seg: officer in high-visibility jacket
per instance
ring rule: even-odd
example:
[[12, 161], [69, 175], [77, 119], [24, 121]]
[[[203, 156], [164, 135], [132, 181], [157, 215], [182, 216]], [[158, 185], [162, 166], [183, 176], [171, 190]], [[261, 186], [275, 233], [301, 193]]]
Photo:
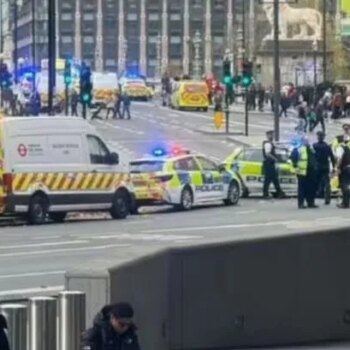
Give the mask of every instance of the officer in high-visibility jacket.
[[343, 134], [337, 135], [334, 139], [332, 143], [332, 149], [334, 153], [336, 153], [338, 148], [338, 147], [342, 145], [344, 141], [344, 137], [346, 137], [350, 136], [350, 124], [346, 123], [342, 125], [343, 130]]
[[[301, 139], [300, 145], [294, 148], [291, 154], [291, 160], [294, 168], [297, 175], [298, 181], [298, 209], [313, 208], [317, 208], [315, 201], [317, 189], [317, 165], [315, 157], [315, 153], [313, 149], [310, 145], [308, 139], [305, 137]], [[305, 201], [306, 199], [307, 206], [305, 206]]]

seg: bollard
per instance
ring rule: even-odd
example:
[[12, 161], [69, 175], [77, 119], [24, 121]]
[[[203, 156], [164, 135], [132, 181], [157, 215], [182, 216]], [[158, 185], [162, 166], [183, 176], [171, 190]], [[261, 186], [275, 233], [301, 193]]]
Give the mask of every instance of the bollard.
[[29, 300], [30, 304], [29, 313], [29, 350], [57, 350], [57, 302], [55, 298], [47, 297], [34, 297]]
[[8, 338], [10, 345], [10, 350], [27, 350], [27, 328], [28, 310], [26, 304], [4, 304], [0, 306], [0, 313], [4, 315], [7, 321], [8, 333]]
[[81, 338], [81, 334], [85, 328], [85, 316], [86, 302], [85, 293], [81, 292], [73, 291], [64, 291], [59, 294], [59, 350], [74, 350], [81, 349], [81, 346], [80, 342]]

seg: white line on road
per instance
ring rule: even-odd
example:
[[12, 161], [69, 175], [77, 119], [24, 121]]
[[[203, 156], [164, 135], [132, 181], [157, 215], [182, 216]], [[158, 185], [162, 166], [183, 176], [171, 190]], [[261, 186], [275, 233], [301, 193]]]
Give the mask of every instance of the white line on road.
[[13, 249], [32, 248], [46, 247], [55, 246], [69, 245], [84, 244], [88, 243], [88, 241], [86, 240], [79, 240], [75, 241], [53, 242], [40, 243], [32, 244], [15, 245], [9, 246], [0, 246], [0, 250]]
[[288, 221], [265, 222], [254, 223], [248, 224], [235, 224], [225, 225], [205, 226], [183, 227], [163, 229], [153, 230], [144, 230], [141, 232], [146, 233], [155, 233], [178, 232], [185, 232], [209, 230], [219, 230], [232, 228], [236, 228], [263, 227], [285, 225], [290, 224], [296, 222], [290, 220]]
[[127, 247], [131, 245], [127, 244], [114, 244], [112, 245], [107, 245], [91, 247], [72, 248], [64, 249], [60, 249], [41, 251], [22, 252], [12, 253], [8, 253], [0, 254], [0, 258], [7, 257], [29, 256], [42, 255], [73, 252], [84, 252], [96, 250], [101, 250], [114, 248]]
[[114, 234], [108, 235], [110, 234], [100, 235], [102, 236], [88, 237], [95, 240], [108, 239], [132, 240], [149, 241], [167, 241], [188, 240], [201, 239], [204, 237], [202, 236], [195, 236], [173, 235], [165, 235], [157, 234], [159, 235], [149, 234], [130, 234], [127, 233], [123, 234]]
[[9, 295], [22, 295], [39, 293], [44, 292], [57, 293], [64, 290], [64, 286], [47, 286], [49, 287], [35, 288], [21, 289], [13, 290], [1, 291], [0, 294], [0, 298]]
[[57, 235], [53, 236], [49, 236], [45, 235], [47, 236], [36, 236], [30, 237], [30, 240], [41, 240], [43, 239], [48, 240], [57, 239], [61, 237], [62, 236]]
[[61, 275], [65, 273], [65, 271], [63, 270], [61, 271], [48, 271], [32, 272], [15, 274], [1, 275], [0, 276], [0, 280], [3, 279], [22, 278], [31, 277], [35, 277], [53, 275]]

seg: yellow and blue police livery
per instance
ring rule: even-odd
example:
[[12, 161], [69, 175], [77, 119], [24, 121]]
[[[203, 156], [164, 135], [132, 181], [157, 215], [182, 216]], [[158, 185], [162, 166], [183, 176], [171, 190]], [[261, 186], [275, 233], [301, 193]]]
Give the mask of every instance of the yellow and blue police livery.
[[182, 151], [168, 152], [161, 149], [155, 149], [152, 156], [146, 157], [130, 162], [130, 170], [131, 178], [134, 188], [137, 207], [148, 205], [167, 204], [172, 205], [182, 210], [190, 210], [194, 206], [222, 201], [227, 205], [235, 205], [239, 202], [241, 191], [240, 181], [234, 171], [228, 170], [220, 166], [207, 157], [201, 155], [193, 154], [188, 151]]

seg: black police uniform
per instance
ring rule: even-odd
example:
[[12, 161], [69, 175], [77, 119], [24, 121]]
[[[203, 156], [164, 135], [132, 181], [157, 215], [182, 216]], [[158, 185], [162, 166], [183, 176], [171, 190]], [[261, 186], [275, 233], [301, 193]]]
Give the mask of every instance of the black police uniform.
[[336, 162], [335, 158], [331, 147], [327, 143], [323, 141], [319, 141], [313, 145], [314, 150], [317, 164], [317, 178], [318, 194], [325, 199], [325, 204], [329, 204], [331, 199], [330, 171], [330, 161], [334, 169]]
[[274, 157], [276, 158], [276, 148], [273, 142], [271, 141], [264, 141], [262, 146], [264, 162], [263, 160], [263, 171], [264, 177], [263, 194], [264, 198], [269, 196], [269, 187], [272, 182], [276, 190], [278, 196], [284, 195], [283, 194], [283, 193], [280, 186], [277, 169], [276, 168], [276, 161], [268, 156], [268, 154], [266, 154], [265, 147], [268, 144], [272, 145], [271, 146], [271, 150], [270, 154]]
[[343, 147], [344, 153], [341, 160], [340, 167], [340, 184], [342, 192], [343, 199], [342, 200], [342, 206], [346, 208], [349, 208], [350, 204], [350, 189], [349, 191], [350, 185], [350, 150], [349, 146], [345, 145]]

